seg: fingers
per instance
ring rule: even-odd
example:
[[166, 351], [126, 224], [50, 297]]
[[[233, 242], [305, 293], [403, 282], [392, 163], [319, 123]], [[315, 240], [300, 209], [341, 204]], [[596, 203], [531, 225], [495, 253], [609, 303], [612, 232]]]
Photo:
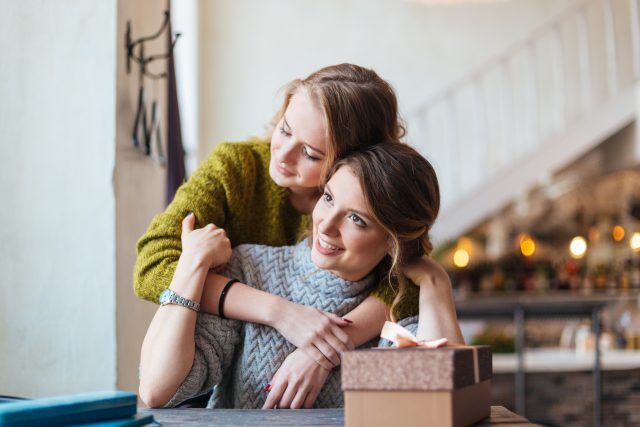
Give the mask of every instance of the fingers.
[[[316, 348], [322, 353], [323, 357], [329, 361], [332, 365], [331, 369], [332, 367], [340, 365], [340, 358], [339, 354], [333, 346], [328, 343], [328, 341], [319, 341], [315, 343]], [[337, 346], [346, 349], [341, 342], [332, 337], [328, 337], [325, 339], [334, 341], [340, 344]]]
[[[292, 403], [297, 393], [300, 388], [300, 383], [294, 383], [288, 382], [286, 388], [286, 389], [281, 398], [277, 404], [277, 408], [282, 409], [286, 409], [291, 408]], [[306, 398], [306, 393], [304, 393], [304, 394]]]
[[333, 322], [337, 325], [342, 327], [347, 326], [353, 323], [349, 320], [345, 318], [340, 317], [332, 313], [327, 312], [323, 312], [323, 314], [329, 318]]
[[[346, 343], [342, 341], [333, 335], [328, 335], [325, 339], [327, 344], [329, 345], [338, 358], [338, 363], [340, 360], [340, 353], [351, 350], [353, 350], [354, 346], [348, 336], [346, 338]], [[331, 359], [334, 363], [336, 362], [332, 357]]]
[[306, 396], [305, 400], [303, 404], [303, 408], [308, 409], [314, 408], [313, 407], [313, 406], [321, 389], [321, 387], [314, 387], [309, 390], [309, 391]]
[[328, 371], [332, 370], [334, 366], [323, 354], [318, 348], [313, 345], [306, 347], [302, 348], [307, 355], [319, 365]]
[[301, 382], [287, 383], [283, 383], [273, 387], [262, 409], [302, 409], [307, 399], [309, 392], [308, 388], [304, 386]]
[[191, 211], [182, 221], [182, 233], [183, 235], [194, 230], [195, 220], [195, 215]]
[[278, 381], [274, 375], [271, 389], [264, 404], [262, 409], [275, 409], [277, 408], [282, 396], [286, 389], [288, 383]]
[[309, 392], [305, 387], [301, 387], [297, 392], [289, 407], [291, 409], [302, 409], [303, 407]]
[[[354, 349], [354, 346], [348, 334], [340, 328], [337, 328], [331, 324], [330, 331], [326, 336], [326, 340], [336, 351], [340, 352]], [[353, 323], [350, 321], [335, 315], [335, 314], [323, 312], [323, 314], [329, 318], [335, 325], [342, 326], [347, 326]]]

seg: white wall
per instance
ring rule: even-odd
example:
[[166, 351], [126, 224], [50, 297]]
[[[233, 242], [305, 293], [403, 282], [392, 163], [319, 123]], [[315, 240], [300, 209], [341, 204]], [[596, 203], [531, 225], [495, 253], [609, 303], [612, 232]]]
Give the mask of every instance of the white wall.
[[114, 388], [116, 379], [115, 308], [115, 200], [112, 184], [115, 155], [115, 56], [116, 2], [112, 0], [98, 2], [29, 0], [18, 1], [0, 0], [0, 38], [2, 45], [0, 68], [0, 222], [0, 372], [0, 394], [35, 396]]
[[[0, 198], [3, 207], [0, 211], [0, 291], [0, 394], [39, 396], [118, 388], [136, 391], [140, 344], [156, 305], [138, 300], [133, 293], [132, 278], [136, 242], [154, 215], [164, 208], [166, 169], [131, 146], [131, 132], [137, 104], [138, 72], [126, 73], [124, 39], [127, 20], [131, 20], [133, 38], [154, 33], [161, 24], [167, 3], [154, 0], [82, 1], [0, 1], [0, 39], [4, 50], [0, 70]], [[161, 105], [162, 140], [166, 145], [166, 80], [145, 82], [147, 102], [157, 100]], [[148, 53], [160, 53], [166, 50], [166, 38], [147, 45]], [[164, 63], [153, 64], [153, 72], [164, 72]]]
[[200, 59], [200, 159], [217, 143], [261, 134], [281, 101], [276, 91], [292, 78], [302, 77], [323, 66], [341, 62], [350, 62], [373, 68], [396, 87], [402, 111], [407, 112], [485, 60], [501, 52], [542, 23], [550, 16], [567, 7], [571, 0], [529, 0], [485, 2], [460, 6], [433, 6], [397, 0], [271, 0], [201, 0], [200, 11], [201, 54]]

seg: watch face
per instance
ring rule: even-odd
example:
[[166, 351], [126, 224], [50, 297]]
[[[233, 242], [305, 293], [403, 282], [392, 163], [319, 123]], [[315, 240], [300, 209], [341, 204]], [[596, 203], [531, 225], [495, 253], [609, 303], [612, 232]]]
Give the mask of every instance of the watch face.
[[172, 293], [170, 289], [166, 289], [160, 294], [159, 301], [161, 304], [165, 304], [169, 301], [171, 294]]

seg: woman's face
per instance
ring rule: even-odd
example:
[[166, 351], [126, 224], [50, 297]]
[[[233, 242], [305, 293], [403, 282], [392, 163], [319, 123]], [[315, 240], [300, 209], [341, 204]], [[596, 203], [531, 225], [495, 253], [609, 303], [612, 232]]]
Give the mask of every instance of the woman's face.
[[288, 107], [274, 130], [271, 140], [271, 159], [269, 167], [270, 175], [277, 185], [295, 190], [315, 188], [320, 184], [321, 173], [325, 160], [328, 142], [327, 140], [322, 111], [311, 98], [306, 90], [300, 90], [291, 97]]
[[354, 281], [362, 279], [383, 259], [389, 248], [387, 236], [383, 229], [373, 218], [367, 207], [362, 189], [358, 179], [349, 166], [342, 166], [331, 178], [325, 187], [325, 191], [316, 205], [312, 215], [313, 221], [313, 240], [311, 256], [313, 261], [318, 267], [326, 269], [347, 280]]

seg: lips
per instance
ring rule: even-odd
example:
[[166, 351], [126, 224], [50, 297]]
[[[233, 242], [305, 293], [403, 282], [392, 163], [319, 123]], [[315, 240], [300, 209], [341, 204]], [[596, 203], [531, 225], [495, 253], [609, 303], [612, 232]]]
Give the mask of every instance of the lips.
[[288, 177], [294, 176], [295, 174], [284, 168], [277, 163], [274, 164], [276, 165], [274, 165], [277, 171], [281, 174]]
[[318, 252], [324, 255], [335, 255], [343, 251], [345, 249], [340, 248], [329, 243], [318, 237], [316, 239], [315, 246]]

